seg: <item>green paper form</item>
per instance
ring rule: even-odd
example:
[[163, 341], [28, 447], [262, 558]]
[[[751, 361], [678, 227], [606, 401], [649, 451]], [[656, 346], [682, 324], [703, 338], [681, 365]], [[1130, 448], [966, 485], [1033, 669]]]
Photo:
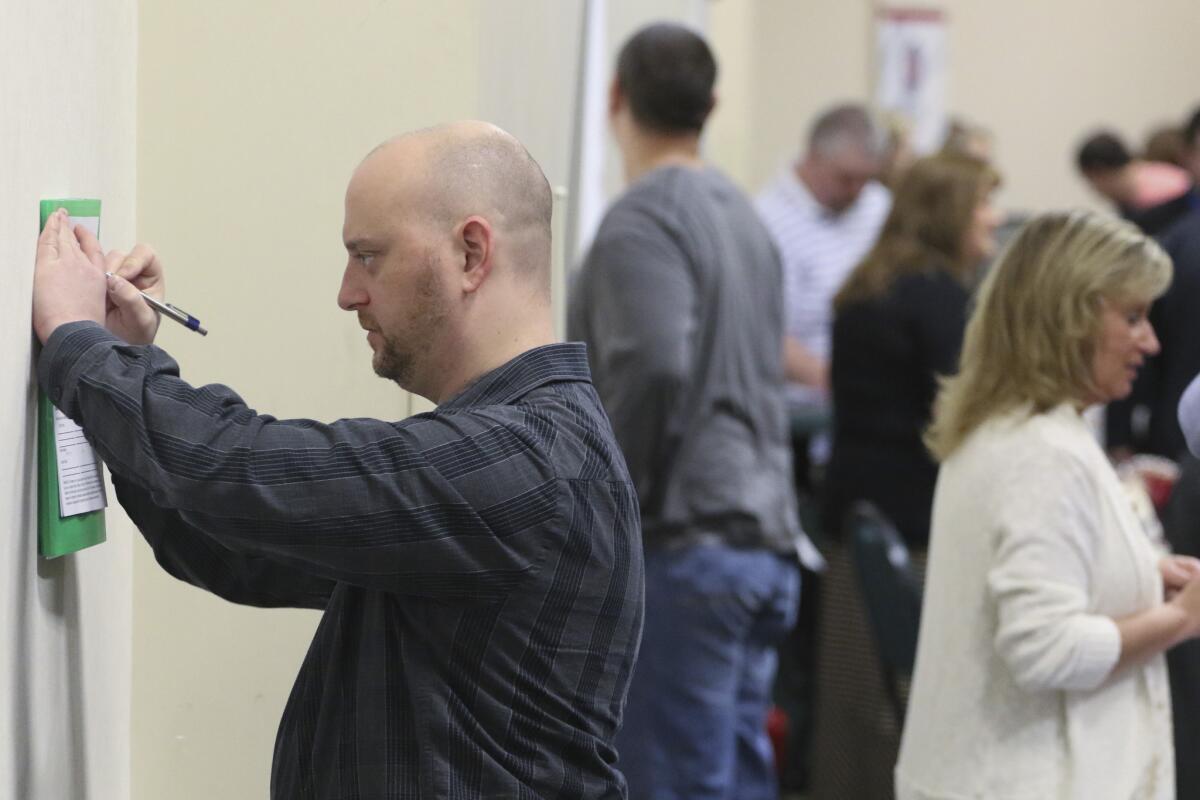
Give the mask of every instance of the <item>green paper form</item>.
[[[46, 558], [54, 558], [106, 541], [104, 509], [107, 504], [100, 462], [78, 426], [54, 407], [47, 397], [39, 389], [38, 412], [38, 525], [39, 553]], [[40, 227], [44, 228], [49, 215], [59, 208], [65, 208], [70, 215], [72, 225], [83, 225], [99, 235], [100, 201], [92, 199], [41, 200], [40, 209]]]

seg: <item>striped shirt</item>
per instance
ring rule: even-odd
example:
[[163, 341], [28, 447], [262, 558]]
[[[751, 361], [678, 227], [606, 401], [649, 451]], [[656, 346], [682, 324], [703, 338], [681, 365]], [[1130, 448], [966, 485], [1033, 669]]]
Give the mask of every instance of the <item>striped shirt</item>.
[[307, 420], [279, 421], [251, 410], [226, 386], [193, 387], [180, 380], [176, 363], [156, 346], [128, 346], [92, 322], [58, 327], [39, 358], [39, 381], [57, 406], [79, 423], [112, 471], [119, 498], [168, 573], [237, 603], [325, 609], [284, 712], [275, 746], [272, 798], [621, 798], [627, 795], [612, 746], [641, 632], [643, 576], [637, 498], [590, 378], [582, 345], [551, 345], [529, 351], [483, 377], [434, 411], [399, 422], [356, 419], [323, 424]]
[[[825, 360], [829, 359], [832, 318], [832, 301], [845, 279], [874, 243], [890, 208], [890, 194], [886, 188], [875, 182], [867, 184], [853, 205], [838, 215], [822, 207], [790, 167], [776, 177], [756, 198], [757, 208], [779, 251], [783, 265], [786, 331], [812, 353]], [[789, 389], [790, 400], [803, 403], [824, 403], [821, 394], [794, 383]]]

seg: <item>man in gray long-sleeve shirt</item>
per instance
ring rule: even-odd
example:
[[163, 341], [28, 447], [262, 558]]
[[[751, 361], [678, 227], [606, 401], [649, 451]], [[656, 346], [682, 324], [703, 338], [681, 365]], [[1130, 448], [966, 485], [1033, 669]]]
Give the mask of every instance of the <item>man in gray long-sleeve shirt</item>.
[[642, 562], [635, 493], [590, 378], [582, 345], [555, 344], [549, 304], [550, 189], [538, 166], [515, 138], [482, 123], [459, 123], [399, 137], [374, 150], [356, 170], [347, 192], [343, 237], [348, 256], [338, 301], [366, 330], [376, 373], [438, 403], [436, 410], [405, 420], [282, 421], [254, 412], [227, 386], [192, 387], [180, 379], [178, 364], [151, 343], [157, 322], [133, 286], [161, 296], [161, 265], [148, 248], [108, 256], [110, 309], [106, 315], [105, 257], [86, 231], [71, 232], [61, 212], [50, 220], [39, 243], [34, 295], [34, 330], [46, 346], [38, 361], [39, 380], [53, 402], [80, 424], [113, 473], [118, 495], [168, 573], [237, 603], [322, 608], [324, 613], [284, 711], [275, 746], [270, 795], [279, 800], [408, 800], [444, 798], [623, 798], [626, 793], [613, 745], [637, 648], [642, 620]]
[[714, 61], [704, 41], [682, 27], [656, 24], [637, 33], [620, 52], [610, 109], [630, 186], [606, 214], [575, 284], [569, 312], [569, 338], [585, 340], [596, 385], [626, 459], [639, 496], [646, 553], [646, 628], [617, 750], [633, 798], [772, 798], [774, 786], [765, 722], [774, 670], [774, 645], [792, 625], [799, 587], [794, 545], [799, 531], [792, 485], [783, 380], [783, 304], [780, 263], [768, 235], [750, 203], [732, 183], [698, 157], [698, 136], [713, 103]]

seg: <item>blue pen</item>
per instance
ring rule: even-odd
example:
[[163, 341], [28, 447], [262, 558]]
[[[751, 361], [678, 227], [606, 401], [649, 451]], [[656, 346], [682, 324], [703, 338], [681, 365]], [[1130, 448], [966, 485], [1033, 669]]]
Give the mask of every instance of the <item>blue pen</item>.
[[[143, 292], [139, 292], [146, 303], [160, 313], [194, 331], [203, 336], [207, 336], [207, 330], [201, 326], [200, 321], [188, 313], [168, 303], [164, 303]], [[106, 276], [113, 277], [112, 273], [105, 272]]]

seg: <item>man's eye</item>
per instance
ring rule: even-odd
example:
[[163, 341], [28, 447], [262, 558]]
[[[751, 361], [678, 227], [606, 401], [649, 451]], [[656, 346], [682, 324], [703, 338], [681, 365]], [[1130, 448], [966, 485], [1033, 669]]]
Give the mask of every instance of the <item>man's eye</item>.
[[359, 252], [361, 253], [357, 253], [355, 257], [359, 260], [361, 264], [365, 266], [369, 266], [376, 255], [372, 253], [363, 253]]

